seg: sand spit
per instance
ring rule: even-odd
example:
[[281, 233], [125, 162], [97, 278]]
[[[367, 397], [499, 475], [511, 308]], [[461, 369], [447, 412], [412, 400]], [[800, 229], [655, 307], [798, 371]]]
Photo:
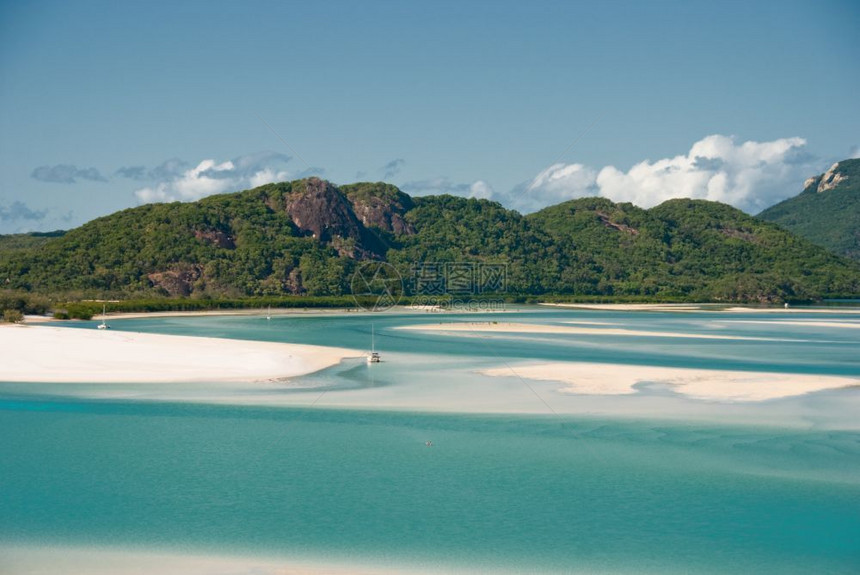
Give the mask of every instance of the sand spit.
[[256, 381], [287, 378], [311, 373], [336, 364], [345, 358], [361, 356], [361, 351], [318, 346], [169, 335], [77, 328], [41, 326], [5, 326], [0, 329], [0, 347], [5, 351], [0, 367], [0, 381], [14, 382], [99, 383], [147, 383], [211, 381]]
[[482, 370], [481, 374], [497, 377], [517, 377], [536, 380], [553, 381], [565, 384], [561, 391], [566, 393], [583, 394], [616, 395], [636, 393], [638, 384], [648, 383], [664, 385], [675, 392], [696, 399], [723, 401], [760, 401], [793, 396], [830, 389], [860, 386], [860, 378], [815, 375], [695, 369], [633, 365], [623, 365], [577, 362], [551, 362], [538, 364], [513, 365]]

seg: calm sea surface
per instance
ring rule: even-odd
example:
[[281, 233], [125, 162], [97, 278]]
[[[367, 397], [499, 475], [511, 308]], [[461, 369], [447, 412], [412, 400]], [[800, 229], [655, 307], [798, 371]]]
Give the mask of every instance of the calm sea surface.
[[[222, 390], [218, 399], [161, 396], [127, 385], [115, 396], [90, 386], [0, 384], [0, 543], [95, 546], [380, 563], [445, 570], [642, 573], [860, 573], [860, 432], [856, 426], [857, 389], [743, 406], [691, 401], [648, 386], [625, 398], [586, 398], [557, 393], [558, 383], [534, 383], [534, 393], [521, 382], [487, 378], [474, 372], [480, 368], [541, 359], [860, 376], [860, 314], [633, 313], [526, 309], [502, 315], [449, 316], [384, 313], [371, 316], [385, 363], [370, 367], [354, 361], [300, 379], [295, 384], [249, 391]], [[174, 318], [114, 321], [116, 329], [368, 348], [369, 315], [324, 316]], [[429, 334], [396, 330], [397, 326], [441, 321], [509, 321], [657, 331], [674, 337], [534, 334]], [[223, 399], [228, 392], [245, 403], [257, 393], [285, 399], [272, 405], [228, 405]], [[718, 334], [759, 339], [700, 339], [696, 335]]]

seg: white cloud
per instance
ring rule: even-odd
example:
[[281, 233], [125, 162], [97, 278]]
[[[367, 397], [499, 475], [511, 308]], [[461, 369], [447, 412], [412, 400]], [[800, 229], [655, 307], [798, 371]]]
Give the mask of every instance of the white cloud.
[[[179, 201], [193, 201], [211, 195], [251, 188], [269, 183], [287, 180], [290, 176], [289, 172], [279, 168], [280, 164], [286, 163], [290, 158], [284, 155], [270, 152], [244, 156], [219, 163], [212, 159], [203, 160], [194, 167], [188, 169], [162, 172], [163, 178], [152, 185], [138, 189], [134, 192], [140, 203]], [[135, 168], [135, 173], [152, 174], [156, 172]]]
[[275, 182], [287, 180], [288, 176], [288, 173], [284, 171], [279, 171], [269, 168], [265, 168], [255, 173], [250, 177], [249, 184], [252, 188]]
[[469, 186], [469, 197], [479, 199], [492, 199], [495, 194], [495, 192], [490, 184], [482, 180], [477, 180]]
[[820, 171], [821, 165], [805, 150], [806, 140], [796, 137], [763, 142], [749, 141], [737, 144], [732, 136], [710, 135], [694, 143], [686, 154], [654, 161], [645, 160], [624, 171], [610, 165], [598, 170], [580, 164], [555, 164], [539, 173], [531, 182], [521, 184], [509, 192], [494, 197], [510, 207], [526, 212], [578, 197], [599, 195], [617, 202], [631, 202], [646, 209], [672, 198], [703, 199], [727, 203], [750, 213], [755, 213], [801, 191], [803, 181], [809, 176]]
[[856, 159], [860, 158], [860, 145], [854, 145], [856, 146], [852, 146], [849, 152], [849, 158], [852, 159]]
[[572, 164], [557, 163], [550, 166], [538, 174], [529, 184], [516, 187], [509, 195], [509, 204], [514, 208], [524, 212], [528, 212], [575, 198], [596, 195], [595, 184], [596, 172], [592, 169], [578, 163]]
[[686, 198], [703, 199], [727, 203], [750, 213], [755, 213], [783, 199], [799, 193], [802, 181], [816, 168], [811, 165], [813, 160], [804, 150], [807, 141], [801, 138], [785, 138], [767, 142], [748, 141], [738, 145], [733, 138], [720, 135], [711, 135], [695, 143], [687, 154], [650, 162], [646, 160], [635, 165], [627, 173], [609, 165], [600, 171], [596, 180], [600, 195], [616, 201], [628, 201], [647, 208], [673, 198]]

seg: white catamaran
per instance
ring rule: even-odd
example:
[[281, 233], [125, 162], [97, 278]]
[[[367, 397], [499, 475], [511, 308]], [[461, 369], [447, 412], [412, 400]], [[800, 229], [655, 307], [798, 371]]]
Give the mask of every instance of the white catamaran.
[[371, 350], [367, 357], [367, 364], [375, 363], [379, 363], [381, 361], [380, 354], [375, 351], [375, 333], [373, 324], [371, 325], [372, 331]]
[[103, 305], [103, 307], [102, 322], [96, 327], [101, 330], [106, 329], [110, 329], [110, 327], [106, 322], [106, 305]]

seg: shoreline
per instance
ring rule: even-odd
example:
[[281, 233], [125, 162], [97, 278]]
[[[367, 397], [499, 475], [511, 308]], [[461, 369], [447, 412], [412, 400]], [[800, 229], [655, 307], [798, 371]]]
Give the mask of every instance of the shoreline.
[[[297, 344], [94, 329], [96, 322], [89, 322], [89, 327], [7, 325], [0, 327], [0, 345], [11, 352], [0, 366], [0, 381], [11, 384], [51, 383], [87, 396], [139, 394], [150, 398], [220, 404], [274, 404], [300, 407], [317, 396], [281, 392], [328, 389], [338, 381], [340, 371], [353, 369], [349, 361], [330, 374], [289, 381], [337, 365], [347, 359], [364, 357], [361, 350]], [[544, 382], [540, 388], [560, 399], [559, 410], [579, 412], [575, 397], [593, 396], [592, 402], [618, 401], [613, 398], [625, 395], [649, 403], [659, 396], [688, 400], [745, 403], [796, 397], [820, 391], [845, 389], [851, 399], [860, 384], [860, 375], [819, 375], [790, 373], [790, 366], [787, 373], [710, 369], [697, 369], [643, 364], [639, 365], [565, 361], [565, 356], [546, 361], [523, 359], [509, 365], [491, 361], [467, 368], [462, 386], [448, 383], [427, 387], [428, 377], [416, 376], [417, 385], [374, 386], [374, 373], [385, 383], [412, 361], [429, 366], [421, 356], [410, 360], [398, 353], [387, 358], [393, 364], [368, 373], [370, 385], [361, 378], [343, 389], [331, 390], [320, 407], [421, 411], [527, 413], [544, 411], [542, 403], [521, 405], [518, 393], [527, 386], [489, 377], [521, 378]], [[416, 330], [454, 337], [493, 337], [517, 339], [522, 334], [571, 334], [593, 339], [597, 336], [626, 337], [687, 338], [692, 340], [817, 341], [821, 340], [786, 340], [777, 332], [773, 338], [713, 333], [690, 333], [628, 329], [618, 322], [581, 320], [547, 324], [447, 319], [440, 318], [437, 323], [395, 326], [392, 330]], [[834, 325], [809, 317], [801, 323], [856, 331], [860, 324], [848, 318]], [[626, 411], [636, 410], [626, 404], [619, 409]], [[466, 407], [463, 394], [469, 395]]]
[[733, 303], [692, 303], [686, 304], [660, 303], [625, 304], [621, 303], [539, 303], [538, 306], [604, 311], [647, 311], [670, 312], [694, 312], [754, 313], [810, 313], [833, 314], [860, 314], [860, 309], [851, 306], [830, 308], [809, 306], [788, 307], [767, 307], [751, 306]]
[[[700, 312], [722, 312], [728, 314], [742, 313], [763, 314], [775, 313], [860, 314], [860, 309], [851, 306], [830, 308], [814, 307], [752, 307], [728, 303], [646, 303], [636, 304], [614, 303], [561, 303], [541, 302], [536, 304], [507, 304], [514, 308], [528, 306], [577, 310], [606, 311], [641, 311], [693, 313]], [[174, 311], [131, 312], [107, 313], [106, 318], [110, 320], [175, 317], [240, 316], [265, 316], [268, 310], [264, 308], [243, 308], [241, 309]], [[273, 308], [270, 312], [272, 316], [307, 315], [348, 315], [372, 313], [360, 308], [339, 307], [341, 308], [311, 307], [297, 308]], [[499, 313], [499, 310], [470, 310], [438, 309], [434, 306], [420, 306], [398, 305], [390, 309], [397, 313], [414, 313], [418, 315], [432, 313], [446, 314]], [[59, 320], [47, 315], [25, 315], [24, 324], [35, 324], [61, 322], [99, 321], [101, 314], [95, 314], [91, 320]]]
[[[215, 310], [126, 312], [107, 313], [104, 319], [111, 320], [140, 319], [174, 317], [207, 317], [232, 316], [265, 317], [269, 312], [272, 317], [294, 316], [314, 316], [318, 315], [339, 316], [344, 315], [348, 316], [379, 313], [359, 308], [319, 308], [309, 307], [307, 308], [274, 308], [269, 311], [265, 308], [254, 308]], [[431, 314], [457, 315], [476, 313], [485, 314], [502, 313], [510, 310], [471, 310], [439, 309], [435, 306], [410, 306], [398, 305], [390, 308], [393, 313], [409, 313], [420, 316]], [[89, 320], [74, 319], [60, 320], [47, 315], [25, 315], [23, 324], [62, 323], [76, 323], [100, 321], [103, 314], [97, 313]], [[517, 307], [526, 304], [510, 304]]]
[[702, 369], [638, 365], [626, 365], [585, 362], [542, 362], [483, 369], [477, 372], [488, 377], [513, 377], [533, 380], [557, 382], [566, 386], [559, 389], [560, 393], [587, 395], [625, 395], [637, 393], [639, 384], [654, 384], [691, 399], [726, 402], [755, 402], [792, 397], [821, 391], [854, 388], [860, 388], [860, 377]]
[[50, 545], [0, 542], [0, 572], [12, 574], [37, 574], [60, 573], [68, 575], [141, 575], [151, 573], [166, 575], [217, 575], [233, 574], [276, 575], [391, 575], [402, 573], [417, 575], [428, 573], [407, 565], [403, 566], [366, 563], [356, 564], [352, 561], [295, 557], [280, 558], [263, 556], [138, 548], [97, 547], [62, 544]]
[[348, 358], [360, 357], [364, 353], [357, 350], [309, 345], [131, 332], [116, 330], [91, 330], [49, 326], [5, 326], [0, 331], [0, 347], [10, 352], [0, 365], [0, 381], [19, 383], [153, 383], [246, 382], [276, 381], [308, 374], [333, 366]]
[[625, 303], [553, 303], [548, 302], [536, 304], [542, 306], [581, 309], [603, 310], [626, 311], [706, 311], [702, 308], [713, 307], [722, 307], [724, 304], [696, 303], [687, 303], [683, 304], [671, 303], [635, 303], [631, 304]]
[[[243, 309], [215, 310], [173, 311], [129, 312], [107, 313], [106, 319], [111, 320], [173, 317], [238, 316], [265, 316], [268, 311], [264, 308], [247, 308]], [[363, 310], [352, 308], [277, 308], [271, 310], [271, 316], [298, 315], [339, 315], [364, 313]], [[57, 322], [61, 323], [70, 322], [77, 323], [91, 321], [99, 321], [103, 315], [99, 314], [94, 315], [91, 320], [70, 319], [66, 320], [55, 319], [51, 316], [33, 315], [26, 315], [24, 323], [36, 324]]]
[[680, 332], [666, 332], [618, 328], [615, 324], [603, 322], [589, 322], [565, 321], [563, 325], [534, 324], [511, 322], [440, 322], [436, 324], [422, 324], [397, 327], [393, 329], [429, 332], [455, 332], [467, 335], [485, 333], [514, 334], [545, 334], [603, 336], [641, 337], [696, 339], [738, 341], [773, 341], [796, 342], [809, 340], [786, 338], [775, 338], [751, 336]]

